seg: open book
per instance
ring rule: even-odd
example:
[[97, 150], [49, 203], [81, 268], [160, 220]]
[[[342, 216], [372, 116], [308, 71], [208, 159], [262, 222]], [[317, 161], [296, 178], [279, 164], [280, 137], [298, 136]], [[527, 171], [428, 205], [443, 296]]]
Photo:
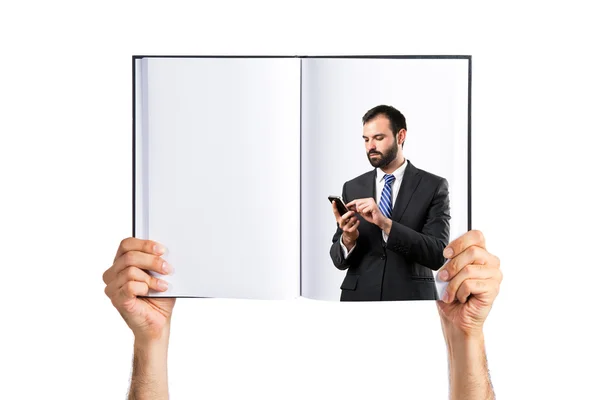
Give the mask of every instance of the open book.
[[[426, 287], [434, 287], [433, 278], [445, 260], [439, 260], [437, 232], [442, 231], [446, 243], [470, 229], [470, 104], [471, 56], [297, 57], [215, 57], [133, 56], [134, 89], [133, 236], [158, 241], [169, 249], [164, 257], [174, 268], [174, 274], [160, 277], [170, 283], [169, 291], [151, 296], [283, 299], [300, 296], [325, 300], [339, 300], [343, 291], [356, 293], [367, 284], [367, 274], [378, 268], [380, 276], [407, 277]], [[348, 182], [364, 174], [374, 200], [376, 169], [369, 160], [362, 116], [376, 105], [391, 105], [405, 116], [407, 128], [403, 148], [406, 170], [397, 195], [403, 211], [392, 211], [402, 218], [395, 222], [387, 243], [383, 234], [380, 247], [368, 248], [366, 237], [382, 230], [362, 219], [359, 228], [361, 237], [345, 260], [339, 258], [338, 226], [327, 196], [360, 193]], [[412, 254], [434, 246], [436, 254]], [[368, 258], [381, 255], [381, 261], [369, 266]], [[411, 180], [416, 170], [421, 170], [417, 184]], [[441, 201], [449, 202], [450, 208], [441, 211]], [[397, 290], [380, 283], [381, 291]], [[441, 285], [436, 294], [441, 297]]]

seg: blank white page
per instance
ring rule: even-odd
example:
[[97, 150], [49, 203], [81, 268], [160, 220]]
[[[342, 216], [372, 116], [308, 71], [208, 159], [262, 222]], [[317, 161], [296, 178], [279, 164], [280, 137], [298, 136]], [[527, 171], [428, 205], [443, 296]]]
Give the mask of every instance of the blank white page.
[[139, 66], [140, 88], [136, 93], [145, 97], [138, 104], [144, 115], [138, 115], [143, 133], [136, 135], [144, 143], [136, 143], [136, 166], [143, 170], [136, 181], [136, 219], [147, 217], [146, 224], [136, 222], [137, 227], [147, 227], [136, 235], [161, 242], [170, 250], [165, 257], [175, 268], [174, 275], [164, 277], [171, 285], [165, 294], [152, 293], [157, 296], [179, 296], [275, 299], [293, 298], [299, 295], [300, 169], [300, 59], [289, 58], [143, 58]]

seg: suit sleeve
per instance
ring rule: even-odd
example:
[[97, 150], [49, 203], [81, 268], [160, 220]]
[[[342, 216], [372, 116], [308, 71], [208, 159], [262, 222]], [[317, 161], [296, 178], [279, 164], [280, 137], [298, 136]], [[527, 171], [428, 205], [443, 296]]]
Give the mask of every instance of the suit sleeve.
[[[352, 264], [353, 257], [356, 252], [356, 248], [358, 245], [358, 241], [350, 252], [347, 258], [344, 255], [343, 249], [341, 247], [341, 239], [343, 231], [336, 223], [336, 231], [334, 235], [332, 240], [332, 244], [330, 250], [330, 256], [332, 260], [335, 267], [341, 270], [345, 270], [349, 268]], [[342, 198], [346, 204], [348, 201], [346, 193], [346, 184], [344, 184], [342, 191]]]
[[445, 260], [443, 254], [443, 249], [449, 244], [450, 216], [450, 210], [448, 184], [447, 180], [442, 178], [436, 190], [426, 214], [426, 219], [421, 233], [403, 225], [393, 220], [387, 244], [387, 248], [415, 261], [416, 262], [433, 270], [437, 270], [444, 264]]

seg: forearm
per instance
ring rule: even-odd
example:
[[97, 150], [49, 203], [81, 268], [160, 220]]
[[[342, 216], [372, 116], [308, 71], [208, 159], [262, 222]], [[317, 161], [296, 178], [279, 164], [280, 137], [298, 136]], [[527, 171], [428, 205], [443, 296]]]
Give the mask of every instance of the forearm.
[[438, 270], [444, 263], [443, 250], [447, 244], [447, 239], [445, 242], [443, 238], [418, 232], [397, 222], [388, 219], [381, 228], [388, 235], [387, 248], [413, 260], [433, 270]]
[[446, 341], [448, 352], [449, 369], [450, 391], [450, 400], [493, 400], [495, 398], [489, 374], [485, 350], [484, 337], [482, 332], [474, 335], [469, 336], [450, 327], [444, 327], [444, 334]]
[[448, 182], [443, 178], [439, 183], [426, 215], [424, 223], [419, 232], [397, 222], [386, 220], [384, 226], [380, 226], [388, 236], [387, 247], [396, 252], [417, 262], [433, 270], [438, 270], [444, 263], [443, 250], [448, 244], [450, 232], [450, 220]]
[[169, 398], [168, 391], [167, 366], [168, 344], [169, 334], [168, 332], [158, 340], [150, 341], [135, 340], [134, 346], [133, 369], [129, 396], [129, 400], [165, 400]]

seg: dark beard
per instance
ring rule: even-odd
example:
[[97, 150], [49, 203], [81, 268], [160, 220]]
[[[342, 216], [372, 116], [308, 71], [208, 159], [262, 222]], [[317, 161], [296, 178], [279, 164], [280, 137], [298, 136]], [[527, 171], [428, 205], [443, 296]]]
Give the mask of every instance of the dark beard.
[[[389, 165], [393, 161], [394, 161], [397, 156], [398, 150], [398, 146], [395, 142], [391, 149], [387, 152], [382, 154], [377, 152], [367, 153], [369, 161], [373, 167], [378, 168], [384, 168]], [[370, 157], [370, 154], [374, 154], [372, 153], [381, 155], [379, 159], [374, 159]]]

